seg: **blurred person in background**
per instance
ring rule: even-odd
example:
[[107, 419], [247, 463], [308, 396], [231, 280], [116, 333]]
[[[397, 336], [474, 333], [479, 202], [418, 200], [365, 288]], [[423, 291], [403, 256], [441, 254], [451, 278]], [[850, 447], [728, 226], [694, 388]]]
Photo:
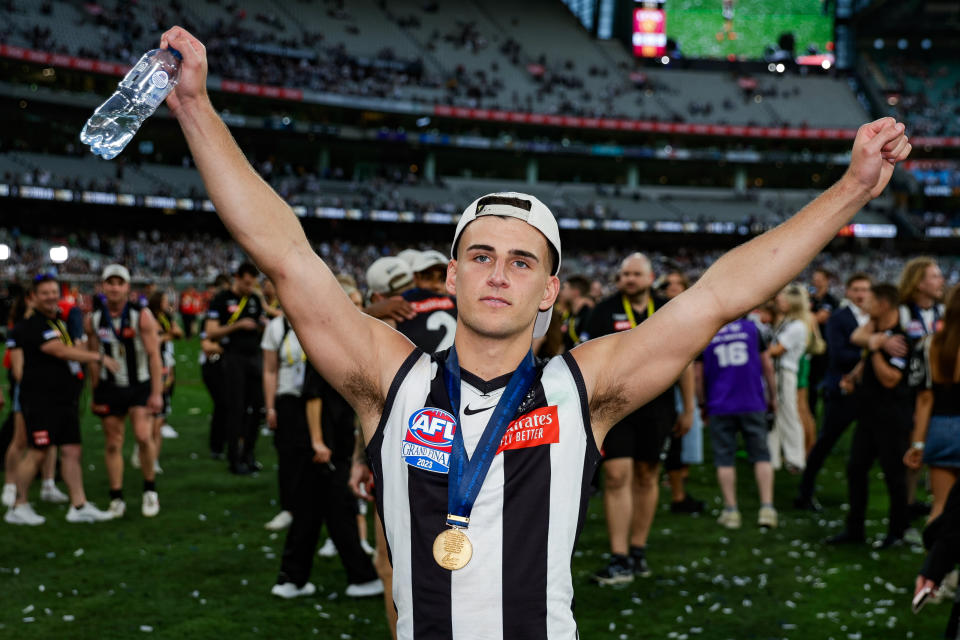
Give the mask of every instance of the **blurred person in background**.
[[561, 285], [557, 306], [561, 313], [561, 329], [564, 349], [568, 351], [580, 343], [579, 331], [586, 321], [595, 304], [594, 300], [590, 296], [590, 281], [584, 276], [576, 274], [567, 277]]
[[809, 335], [806, 352], [800, 358], [797, 379], [797, 409], [804, 434], [804, 452], [806, 457], [816, 442], [816, 423], [809, 398], [813, 385], [811, 374], [814, 359], [825, 355], [827, 348], [815, 316], [812, 312], [806, 314], [805, 321], [807, 322]]
[[933, 502], [929, 519], [936, 519], [943, 511], [946, 498], [960, 474], [960, 284], [953, 287], [947, 297], [941, 326], [934, 334], [923, 337], [918, 348], [921, 357], [922, 377], [916, 399], [911, 447], [904, 456], [904, 462], [910, 469], [919, 469], [923, 463], [929, 466]]
[[116, 518], [123, 517], [127, 508], [123, 498], [123, 444], [128, 415], [137, 444], [137, 458], [143, 477], [142, 513], [146, 518], [158, 515], [159, 503], [155, 480], [157, 451], [153, 435], [153, 416], [163, 408], [163, 363], [158, 336], [159, 326], [152, 312], [129, 302], [130, 292], [130, 273], [123, 265], [112, 264], [105, 267], [101, 279], [106, 300], [105, 308], [93, 312], [87, 319], [85, 327], [88, 339], [88, 348], [101, 356], [109, 356], [121, 364], [116, 372], [100, 367], [98, 363], [90, 366], [91, 385], [93, 389], [92, 412], [101, 418], [105, 437], [105, 461], [109, 482], [111, 515]]
[[823, 382], [824, 409], [822, 427], [813, 447], [809, 452], [797, 496], [794, 501], [795, 508], [819, 512], [821, 508], [815, 497], [816, 477], [833, 448], [845, 431], [856, 418], [859, 406], [855, 390], [847, 391], [840, 388], [841, 380], [855, 369], [861, 358], [861, 349], [850, 340], [855, 330], [869, 321], [869, 308], [871, 293], [871, 278], [864, 273], [858, 271], [847, 278], [845, 289], [845, 298], [839, 309], [830, 315], [824, 336], [827, 346], [828, 363]]
[[[210, 339], [206, 332], [206, 309], [199, 322], [201, 343], [199, 358], [201, 369], [201, 377], [210, 397], [212, 405], [210, 420], [209, 441], [210, 455], [213, 460], [223, 460], [226, 437], [223, 376], [221, 359], [224, 349], [217, 340]], [[229, 290], [231, 285], [229, 278], [221, 274], [216, 277], [204, 294], [209, 298], [204, 307], [221, 292]]]
[[[819, 335], [824, 337], [826, 330], [826, 326], [831, 314], [838, 310], [840, 303], [831, 292], [831, 286], [835, 280], [834, 274], [824, 267], [818, 267], [812, 272], [809, 290], [812, 314], [818, 327]], [[819, 400], [821, 396], [821, 386], [828, 364], [828, 357], [825, 351], [818, 354], [811, 354], [810, 361], [810, 369], [808, 390], [806, 399], [809, 410], [807, 415], [815, 417]], [[812, 440], [807, 448], [814, 446]]]
[[[703, 464], [703, 422], [699, 411], [694, 410], [690, 430], [681, 436], [676, 433], [671, 434], [664, 465], [668, 478], [671, 491], [671, 513], [701, 513], [705, 506], [704, 501], [695, 498], [686, 491], [686, 481], [689, 475], [689, 464]], [[691, 280], [682, 272], [673, 268], [662, 275], [654, 287], [663, 298], [670, 300], [689, 288]], [[679, 416], [684, 412], [685, 400], [679, 384], [674, 386], [676, 410]], [[694, 388], [696, 388], [696, 378], [694, 374]]]
[[194, 335], [196, 321], [198, 317], [202, 312], [202, 298], [196, 289], [193, 285], [189, 285], [180, 295], [179, 311], [182, 319], [185, 338], [190, 339]]
[[806, 452], [804, 448], [804, 430], [797, 407], [798, 396], [797, 392], [800, 362], [807, 350], [810, 340], [809, 323], [807, 319], [809, 313], [809, 300], [804, 287], [794, 283], [784, 288], [775, 298], [778, 317], [770, 353], [776, 364], [778, 399], [773, 429], [769, 432], [769, 445], [773, 469], [778, 470], [785, 464], [790, 473], [800, 473], [805, 466]]
[[180, 434], [166, 421], [172, 410], [172, 399], [176, 383], [176, 358], [174, 341], [184, 338], [184, 332], [176, 321], [174, 312], [169, 298], [166, 293], [157, 291], [151, 297], [147, 307], [153, 312], [159, 326], [159, 337], [163, 369], [163, 382], [162, 391], [163, 405], [161, 411], [153, 416], [153, 436], [156, 448], [155, 466], [158, 473], [162, 473], [159, 461], [163, 438], [177, 438]]

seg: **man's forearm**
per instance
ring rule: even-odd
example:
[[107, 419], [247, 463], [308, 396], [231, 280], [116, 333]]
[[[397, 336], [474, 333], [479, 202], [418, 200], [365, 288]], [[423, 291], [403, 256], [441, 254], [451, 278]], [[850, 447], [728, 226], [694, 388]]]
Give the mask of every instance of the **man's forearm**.
[[267, 371], [265, 370], [263, 374], [263, 381], [264, 403], [266, 410], [275, 410], [275, 400], [277, 384], [277, 373], [273, 371]]
[[694, 366], [691, 362], [684, 371], [680, 378], [680, 387], [683, 404], [683, 408], [684, 412], [694, 412], [696, 405], [696, 384], [694, 370]]
[[149, 366], [151, 381], [151, 393], [154, 395], [161, 395], [163, 390], [163, 367], [159, 349], [151, 351], [149, 355]]
[[[852, 179], [845, 177], [783, 224], [724, 255], [709, 269], [695, 286], [704, 288], [712, 293], [722, 317], [727, 320], [739, 317], [762, 302], [771, 298], [805, 267], [870, 198], [868, 190]], [[751, 286], [742, 286], [748, 281]]]
[[176, 114], [198, 169], [217, 212], [229, 231], [258, 266], [273, 279], [283, 257], [294, 251], [309, 250], [309, 245], [298, 221], [290, 208], [252, 168], [208, 99], [191, 102], [182, 106]]

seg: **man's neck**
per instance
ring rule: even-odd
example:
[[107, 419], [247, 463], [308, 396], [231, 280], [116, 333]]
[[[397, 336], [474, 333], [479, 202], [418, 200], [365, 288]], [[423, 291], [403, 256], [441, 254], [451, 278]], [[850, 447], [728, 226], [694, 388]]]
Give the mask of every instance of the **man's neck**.
[[505, 374], [512, 373], [519, 365], [531, 347], [531, 337], [525, 332], [510, 338], [492, 338], [479, 335], [460, 324], [454, 340], [460, 367], [478, 376], [484, 380], [491, 380]]
[[119, 315], [122, 311], [124, 306], [124, 302], [115, 302], [107, 301], [107, 308], [111, 315]]
[[931, 297], [925, 294], [920, 293], [916, 293], [914, 299], [914, 303], [922, 310], [927, 310], [933, 307], [935, 300]]
[[899, 313], [897, 309], [892, 309], [875, 320], [877, 329], [881, 331], [885, 331], [896, 327], [899, 323]]
[[638, 309], [645, 307], [648, 301], [650, 293], [648, 288], [634, 294], [624, 294], [632, 306]]
[[53, 319], [57, 317], [58, 309], [49, 310], [38, 308], [37, 311], [49, 319]]
[[233, 294], [238, 296], [243, 297], [243, 293], [242, 295], [238, 287], [235, 286], [230, 289]]

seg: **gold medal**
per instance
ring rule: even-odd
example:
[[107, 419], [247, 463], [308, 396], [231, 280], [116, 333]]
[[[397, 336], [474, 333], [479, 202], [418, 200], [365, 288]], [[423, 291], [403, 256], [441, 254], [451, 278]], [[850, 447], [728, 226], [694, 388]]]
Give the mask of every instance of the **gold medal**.
[[472, 544], [462, 529], [456, 528], [450, 528], [441, 532], [434, 541], [433, 552], [436, 562], [442, 567], [449, 570], [457, 570], [467, 566], [473, 554]]

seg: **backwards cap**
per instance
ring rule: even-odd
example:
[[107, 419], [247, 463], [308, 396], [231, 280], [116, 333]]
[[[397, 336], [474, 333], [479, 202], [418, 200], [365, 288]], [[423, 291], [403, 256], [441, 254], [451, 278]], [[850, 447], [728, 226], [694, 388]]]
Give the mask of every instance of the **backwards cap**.
[[[456, 259], [456, 252], [458, 241], [467, 225], [480, 217], [490, 215], [516, 218], [522, 220], [536, 229], [546, 238], [549, 247], [555, 254], [554, 268], [552, 275], [557, 275], [560, 269], [561, 247], [557, 222], [549, 208], [533, 195], [515, 192], [502, 192], [482, 196], [468, 206], [459, 220], [451, 247], [451, 258]], [[552, 307], [538, 313], [533, 336], [537, 338], [542, 337], [548, 329], [552, 313]]]

